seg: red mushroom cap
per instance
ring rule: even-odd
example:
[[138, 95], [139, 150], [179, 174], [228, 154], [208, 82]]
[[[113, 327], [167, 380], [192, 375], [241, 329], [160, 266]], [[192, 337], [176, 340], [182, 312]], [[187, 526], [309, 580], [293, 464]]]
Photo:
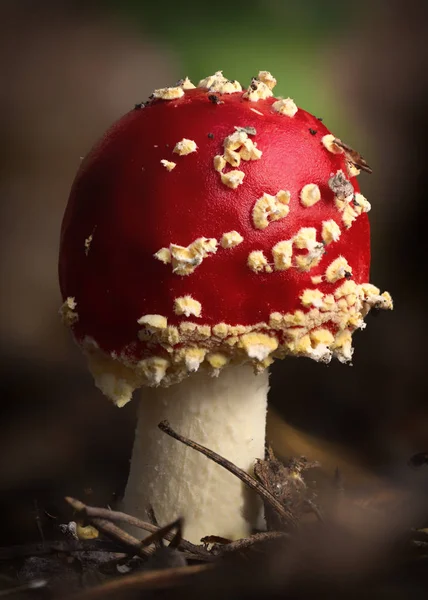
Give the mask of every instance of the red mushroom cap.
[[363, 318], [371, 305], [391, 307], [390, 297], [369, 284], [370, 246], [367, 200], [360, 194], [351, 157], [319, 119], [297, 107], [291, 99], [279, 100], [271, 95], [275, 80], [266, 72], [261, 72], [244, 94], [237, 82], [227, 81], [219, 72], [193, 89], [187, 79], [175, 87], [156, 91], [150, 102], [128, 113], [114, 124], [84, 160], [74, 182], [62, 226], [59, 272], [63, 299], [62, 315], [87, 355], [98, 386], [118, 404], [124, 404], [139, 385], [170, 385], [204, 365], [215, 374], [229, 362], [252, 361], [256, 369], [264, 369], [278, 356], [301, 355], [328, 362], [333, 354], [344, 362], [352, 359], [351, 332], [364, 326]]

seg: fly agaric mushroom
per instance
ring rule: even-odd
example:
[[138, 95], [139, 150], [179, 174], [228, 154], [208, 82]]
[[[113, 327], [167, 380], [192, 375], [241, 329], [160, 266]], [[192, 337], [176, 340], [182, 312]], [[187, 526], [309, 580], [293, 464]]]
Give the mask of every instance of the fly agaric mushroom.
[[276, 82], [269, 72], [260, 72], [246, 91], [219, 72], [194, 86], [187, 78], [171, 88], [156, 90], [147, 104], [138, 105], [115, 124], [84, 160], [73, 185], [62, 228], [59, 270], [64, 303], [60, 312], [86, 356], [97, 387], [119, 407], [129, 402], [135, 388], [146, 387], [140, 405], [130, 474], [124, 501], [126, 510], [143, 517], [151, 504], [161, 525], [179, 516], [185, 516], [185, 536], [196, 542], [206, 533], [235, 538], [247, 534], [257, 514], [239, 480], [206, 458], [166, 437], [156, 426], [165, 418], [181, 433], [213, 449], [250, 473], [256, 457], [263, 457], [269, 366], [276, 357], [301, 356], [328, 363], [333, 355], [342, 362], [352, 361], [351, 333], [365, 325], [363, 319], [371, 307], [392, 308], [391, 296], [368, 283], [370, 256], [368, 201], [360, 194], [355, 160], [320, 120], [296, 106], [292, 99], [275, 99], [272, 90]]

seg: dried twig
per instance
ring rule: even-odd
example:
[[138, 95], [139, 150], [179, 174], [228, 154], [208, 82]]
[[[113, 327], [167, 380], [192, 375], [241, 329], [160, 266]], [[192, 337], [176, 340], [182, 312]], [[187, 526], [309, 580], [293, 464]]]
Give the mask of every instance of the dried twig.
[[45, 538], [39, 509], [37, 499], [35, 499], [34, 502], [34, 508], [35, 520], [38, 531], [40, 536], [41, 542], [43, 545], [45, 542]]
[[153, 549], [151, 550], [143, 547], [141, 543], [138, 539], [124, 531], [106, 519], [89, 515], [84, 503], [76, 499], [69, 497], [65, 497], [66, 501], [79, 513], [83, 513], [93, 525], [105, 535], [119, 542], [124, 546], [130, 549], [137, 555], [145, 557], [150, 557], [153, 553]]
[[[147, 516], [151, 524], [157, 527], [159, 527], [159, 523], [158, 522], [155, 514], [152, 505], [149, 505], [146, 510]], [[159, 550], [164, 547], [164, 540], [165, 539], [161, 538], [154, 542], [154, 543], [156, 550]]]
[[40, 589], [47, 585], [47, 581], [43, 579], [36, 579], [30, 582], [3, 590], [0, 590], [0, 598], [4, 598], [9, 597], [15, 594], [19, 594], [23, 592], [27, 592]]
[[336, 138], [333, 140], [335, 144], [343, 149], [347, 158], [353, 165], [362, 170], [370, 174], [373, 172], [371, 168], [367, 163], [365, 159], [356, 151], [351, 147], [343, 142], [338, 138]]
[[[92, 507], [72, 498], [67, 498], [67, 501], [77, 510], [83, 510], [88, 519], [100, 518], [111, 521], [121, 522], [156, 534], [160, 528], [154, 525], [122, 512], [98, 507]], [[186, 540], [182, 539], [177, 547], [181, 550], [185, 551], [205, 560], [209, 560], [212, 556], [205, 549]], [[172, 531], [166, 531], [163, 535], [164, 539], [170, 541], [174, 539], [175, 535]], [[73, 505], [71, 502], [78, 503]], [[138, 541], [139, 546], [142, 543]]]
[[233, 540], [219, 536], [215, 535], [209, 535], [202, 538], [201, 537], [201, 542], [204, 544], [213, 544], [226, 545], [232, 543]]
[[[319, 462], [309, 461], [304, 457], [288, 459], [285, 463], [276, 458], [272, 449], [268, 446], [265, 460], [257, 459], [254, 468], [254, 478], [268, 491], [274, 495], [281, 505], [289, 507], [296, 519], [301, 519], [305, 506], [315, 513], [319, 520], [323, 520], [319, 509], [315, 506], [310, 497], [311, 491], [307, 486], [302, 474], [309, 469], [319, 467]], [[269, 506], [265, 505], [265, 516], [268, 531], [278, 531], [283, 529], [283, 525], [276, 512]]]
[[[161, 541], [164, 537], [175, 529], [176, 529], [181, 539], [182, 519], [177, 519], [177, 520], [163, 527], [159, 527], [156, 531], [152, 533], [141, 541], [142, 546], [146, 547], [152, 544], [156, 544]], [[172, 547], [177, 547], [177, 533], [175, 533], [170, 545]]]
[[179, 434], [172, 429], [168, 421], [162, 421], [158, 426], [161, 430], [172, 437], [206, 456], [233, 474], [237, 477], [250, 488], [254, 490], [259, 496], [275, 510], [283, 522], [289, 527], [296, 527], [297, 522], [293, 515], [264, 487], [257, 481], [243, 470], [239, 468], [230, 461], [211, 450]]
[[15, 559], [61, 553], [69, 554], [89, 551], [96, 552], [104, 551], [114, 554], [118, 557], [123, 557], [127, 555], [122, 552], [123, 548], [118, 544], [109, 540], [65, 540], [51, 541], [47, 540], [44, 544], [40, 543], [34, 543], [4, 547], [0, 547], [0, 561], [15, 560]]
[[237, 552], [251, 548], [255, 544], [271, 541], [289, 539], [289, 534], [285, 532], [279, 532], [274, 531], [270, 532], [264, 532], [255, 534], [247, 538], [240, 539], [223, 545], [219, 544], [215, 544], [212, 551], [216, 556], [220, 556], [234, 552]]
[[325, 521], [324, 517], [319, 507], [312, 500], [308, 499], [304, 501], [307, 507], [314, 513], [318, 520], [322, 523], [326, 522]]
[[70, 597], [70, 600], [106, 600], [112, 597], [119, 597], [118, 594], [123, 594], [127, 593], [161, 589], [167, 589], [180, 586], [187, 584], [190, 579], [196, 575], [204, 572], [213, 569], [213, 565], [198, 565], [194, 566], [173, 568], [133, 574], [115, 579], [107, 583], [94, 587], [83, 593]]

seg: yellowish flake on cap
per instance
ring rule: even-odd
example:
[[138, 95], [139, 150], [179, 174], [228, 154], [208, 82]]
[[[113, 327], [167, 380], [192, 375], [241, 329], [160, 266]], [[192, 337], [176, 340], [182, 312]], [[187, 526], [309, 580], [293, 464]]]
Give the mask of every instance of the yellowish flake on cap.
[[178, 328], [172, 325], [168, 325], [165, 329], [160, 330], [160, 339], [163, 345], [168, 348], [178, 344], [181, 340]]
[[167, 87], [154, 90], [153, 94], [153, 98], [165, 100], [170, 100], [177, 99], [183, 96], [184, 94], [183, 88], [179, 86], [175, 87]]
[[242, 91], [242, 88], [239, 82], [235, 80], [229, 80], [223, 76], [222, 71], [218, 71], [213, 75], [209, 76], [201, 80], [198, 84], [197, 88], [204, 88], [208, 89], [213, 92], [217, 92], [221, 94], [229, 94]]
[[346, 311], [348, 305], [347, 304], [346, 298], [340, 298], [337, 302], [337, 306], [338, 306], [340, 310], [345, 311]]
[[[358, 217], [358, 213], [353, 207], [350, 203], [345, 201], [342, 209], [339, 209], [342, 214], [342, 220], [345, 226], [345, 228], [349, 229], [354, 221]], [[339, 202], [341, 201], [336, 201]]]
[[334, 283], [343, 278], [348, 274], [352, 275], [352, 267], [348, 264], [347, 260], [342, 256], [340, 256], [332, 262], [327, 268], [325, 274], [326, 280], [330, 283]]
[[272, 104], [272, 109], [279, 114], [284, 115], [289, 117], [293, 117], [298, 112], [298, 108], [294, 102], [290, 97], [285, 99], [280, 99], [276, 101]]
[[272, 268], [269, 264], [263, 252], [264, 251], [253, 251], [248, 255], [247, 264], [252, 271], [256, 273], [266, 272], [268, 273], [272, 272]]
[[228, 136], [224, 139], [223, 145], [225, 149], [234, 150], [239, 149], [242, 145], [248, 138], [248, 136], [246, 132], [242, 130], [237, 130], [232, 134]]
[[295, 258], [296, 265], [300, 270], [305, 272], [310, 270], [319, 264], [322, 258], [324, 251], [322, 247], [313, 250], [304, 255], [297, 255]]
[[190, 314], [200, 318], [202, 306], [200, 302], [196, 300], [190, 295], [185, 296], [176, 298], [174, 301], [174, 310], [175, 314], [180, 315], [184, 315], [189, 318]]
[[177, 142], [173, 150], [174, 153], [176, 153], [181, 156], [184, 156], [197, 151], [197, 147], [196, 143], [192, 140], [184, 138], [181, 141]]
[[372, 284], [368, 283], [364, 283], [360, 285], [361, 292], [362, 291], [365, 296], [376, 295], [380, 295], [380, 289]]
[[160, 162], [169, 172], [173, 170], [175, 168], [176, 164], [175, 162], [169, 161], [165, 159], [162, 159]]
[[196, 86], [192, 83], [188, 77], [186, 76], [185, 78], [179, 81], [177, 85], [183, 89], [184, 90], [195, 89]]
[[311, 278], [311, 282], [315, 285], [322, 283], [323, 279], [322, 275], [318, 275], [316, 276], [312, 276]]
[[336, 144], [334, 140], [336, 139], [334, 135], [330, 134], [327, 134], [322, 137], [321, 141], [325, 148], [330, 152], [334, 154], [340, 154], [344, 152], [343, 148]]
[[[294, 342], [302, 337], [306, 332], [307, 331], [305, 327], [293, 326], [291, 326], [285, 330], [284, 333], [286, 339]], [[284, 315], [287, 316], [289, 315]]]
[[322, 306], [322, 301], [324, 294], [320, 290], [316, 289], [305, 289], [300, 296], [301, 302], [303, 306], [308, 307], [313, 306], [319, 308]]
[[321, 193], [318, 185], [311, 183], [305, 185], [302, 189], [300, 193], [300, 197], [301, 203], [304, 207], [311, 207], [317, 203], [321, 198]]
[[330, 346], [334, 341], [334, 337], [330, 330], [324, 328], [320, 328], [314, 330], [310, 332], [310, 336], [313, 343], [316, 345], [322, 344], [323, 345]]
[[213, 161], [215, 170], [219, 172], [223, 171], [226, 165], [226, 161], [223, 155], [215, 155]]
[[71, 326], [76, 323], [79, 319], [78, 313], [76, 311], [77, 304], [74, 297], [68, 297], [64, 302], [61, 307], [59, 311], [63, 324], [67, 326]]
[[220, 245], [225, 249], [233, 248], [237, 246], [243, 242], [244, 237], [234, 230], [229, 232], [224, 233], [220, 241]]
[[202, 342], [211, 338], [211, 327], [208, 325], [200, 325], [193, 322], [186, 321], [182, 321], [179, 325], [180, 339], [183, 344], [198, 342]]
[[329, 312], [334, 310], [335, 304], [335, 299], [333, 294], [325, 294], [323, 298], [323, 302], [321, 307], [319, 309], [323, 312]]
[[319, 362], [329, 363], [331, 359], [332, 355], [332, 351], [330, 349], [327, 344], [322, 343], [318, 343], [314, 340], [312, 336], [310, 335], [311, 344], [311, 348], [308, 352], [308, 357]]
[[378, 288], [369, 284], [365, 284], [364, 286], [359, 286], [361, 290], [364, 295], [363, 300], [366, 305], [380, 309], [393, 310], [393, 303], [392, 298], [389, 292], [384, 292], [380, 295]]
[[197, 324], [192, 322], [184, 321], [179, 324], [179, 327], [180, 333], [184, 335], [189, 336], [193, 335], [197, 328]]
[[206, 359], [210, 366], [214, 368], [215, 369], [220, 369], [226, 365], [229, 361], [229, 357], [223, 353], [217, 352], [212, 352], [214, 353], [209, 353], [206, 355]]
[[268, 226], [270, 222], [276, 221], [287, 216], [289, 212], [289, 204], [291, 196], [289, 191], [280, 190], [275, 196], [265, 193], [256, 202], [252, 211], [252, 218], [255, 229], [264, 229]]
[[238, 186], [242, 184], [245, 176], [245, 173], [239, 170], [232, 170], [226, 173], [221, 173], [221, 182], [228, 187], [232, 189], [237, 189]]
[[350, 307], [355, 305], [357, 301], [357, 296], [355, 293], [351, 293], [351, 294], [346, 295], [345, 300], [346, 298], [347, 305], [350, 306]]
[[190, 372], [194, 372], [198, 371], [200, 365], [204, 360], [206, 353], [206, 349], [193, 347], [195, 348], [186, 348], [182, 349], [177, 353], [177, 357], [180, 357], [184, 362], [188, 371]]
[[240, 156], [242, 160], [249, 161], [259, 160], [263, 154], [262, 151], [257, 148], [257, 144], [249, 138], [247, 138], [242, 145], [239, 151]]
[[169, 249], [167, 248], [161, 248], [160, 250], [156, 252], [153, 256], [165, 264], [167, 264], [171, 263], [171, 253]]
[[355, 293], [357, 290], [357, 284], [351, 279], [346, 281], [337, 288], [334, 292], [334, 297], [337, 299], [347, 296], [347, 295]]
[[369, 212], [371, 209], [371, 205], [369, 201], [360, 193], [359, 194], [358, 192], [354, 194], [354, 210], [359, 214], [363, 213], [364, 212]]
[[249, 333], [242, 335], [239, 345], [244, 349], [250, 359], [251, 358], [256, 359], [260, 361], [264, 360], [267, 356], [276, 350], [278, 346], [278, 341], [276, 337], [272, 337], [266, 334], [258, 333]]
[[241, 159], [240, 154], [236, 151], [230, 149], [226, 149], [224, 153], [223, 157], [226, 162], [233, 167], [237, 167], [240, 165]]
[[158, 386], [161, 382], [165, 375], [170, 363], [167, 359], [160, 357], [154, 356], [142, 360], [137, 363], [137, 372], [141, 372], [141, 374], [147, 379], [149, 386]]
[[312, 249], [317, 243], [316, 237], [317, 233], [316, 228], [312, 227], [301, 227], [293, 239], [293, 242], [296, 248], [301, 249]]
[[88, 256], [93, 237], [93, 233], [92, 235], [91, 233], [89, 237], [85, 239], [84, 248], [85, 246], [85, 255]]
[[273, 329], [281, 329], [283, 325], [283, 316], [280, 312], [274, 312], [269, 315], [269, 327]]
[[229, 334], [229, 326], [225, 323], [218, 323], [217, 325], [213, 326], [212, 331], [213, 335], [222, 339], [226, 338]]
[[328, 185], [335, 195], [335, 203], [336, 207], [342, 215], [342, 220], [346, 228], [349, 229], [357, 216], [363, 212], [363, 207], [367, 208], [371, 205], [362, 197], [362, 206], [352, 205], [352, 203], [355, 198], [354, 189], [352, 183], [347, 180], [342, 170], [338, 170], [328, 181]]
[[172, 263], [173, 273], [180, 275], [188, 275], [194, 272], [194, 271], [208, 255], [217, 252], [218, 241], [214, 238], [209, 238], [201, 237], [196, 240], [186, 247], [175, 244], [170, 244], [171, 261]]
[[197, 333], [201, 340], [202, 339], [207, 339], [211, 337], [211, 327], [208, 325], [197, 325], [196, 328]]
[[318, 265], [325, 251], [323, 244], [316, 241], [316, 229], [312, 227], [302, 227], [293, 238], [293, 242], [296, 248], [301, 249], [306, 249], [308, 250], [307, 254], [296, 255], [295, 259], [296, 265], [301, 271], [308, 271], [312, 268]]
[[324, 242], [327, 245], [340, 239], [341, 233], [340, 226], [339, 228], [338, 224], [332, 219], [325, 221], [323, 221], [322, 226], [322, 231], [321, 235]]
[[276, 86], [277, 82], [276, 78], [272, 76], [272, 74], [268, 71], [259, 71], [257, 78], [260, 81], [267, 85], [271, 90]]
[[352, 343], [352, 338], [350, 330], [345, 330], [338, 333], [335, 338], [334, 342], [332, 346], [335, 352], [334, 353], [338, 360], [343, 363], [351, 361], [353, 352]]
[[[263, 81], [257, 78], [253, 78], [251, 83], [247, 90], [243, 95], [243, 98], [248, 100], [252, 102], [256, 102], [261, 99], [265, 99], [273, 96], [272, 88], [271, 90], [270, 86], [271, 82], [269, 82], [269, 85]], [[265, 81], [267, 79], [264, 77]]]
[[288, 269], [292, 266], [293, 244], [293, 240], [284, 240], [277, 243], [272, 249], [272, 253], [274, 260], [274, 264], [275, 270], [279, 271]]
[[225, 340], [225, 344], [230, 348], [231, 348], [237, 345], [239, 341], [239, 337], [237, 336], [230, 336]]
[[391, 296], [389, 292], [386, 291], [381, 294], [381, 301], [377, 303], [376, 307], [391, 310], [393, 309], [393, 301]]
[[158, 314], [145, 314], [137, 320], [138, 324], [143, 325], [149, 330], [155, 331], [161, 329], [165, 329], [167, 326], [167, 319], [165, 316]]
[[258, 149], [256, 144], [249, 138], [247, 133], [243, 129], [239, 129], [232, 134], [226, 137], [223, 143], [225, 151], [224, 156], [225, 161], [233, 167], [237, 167], [240, 165], [241, 159], [246, 161], [259, 160], [263, 153]]
[[229, 335], [238, 336], [239, 336], [251, 330], [251, 326], [239, 325], [229, 325]]
[[309, 334], [305, 334], [300, 338], [290, 345], [290, 350], [297, 354], [311, 354], [312, 346]]

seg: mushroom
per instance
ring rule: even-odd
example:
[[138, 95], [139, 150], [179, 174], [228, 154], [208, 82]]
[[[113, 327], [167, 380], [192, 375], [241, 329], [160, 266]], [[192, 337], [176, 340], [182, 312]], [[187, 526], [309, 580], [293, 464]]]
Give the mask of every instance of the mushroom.
[[357, 168], [321, 121], [298, 107], [292, 100], [273, 97], [274, 78], [264, 70], [244, 92], [237, 81], [229, 81], [219, 72], [194, 86], [187, 78], [171, 88], [156, 90], [148, 102], [137, 106], [112, 126], [84, 160], [74, 182], [62, 226], [59, 266], [63, 318], [86, 356], [97, 387], [120, 408], [130, 400], [134, 390], [144, 386], [124, 506], [128, 512], [144, 517], [150, 504], [162, 525], [181, 515], [185, 518], [185, 536], [195, 542], [208, 533], [235, 539], [246, 535], [258, 518], [259, 505], [235, 477], [201, 455], [165, 436], [156, 426], [166, 418], [177, 431], [214, 450], [251, 473], [256, 458], [264, 455], [265, 423], [268, 388], [268, 368], [275, 358], [300, 356], [327, 363], [333, 356], [345, 363], [352, 361], [352, 332], [365, 326], [363, 319], [371, 307], [392, 308], [391, 296], [368, 283], [370, 256], [368, 201], [361, 195], [356, 178]]

